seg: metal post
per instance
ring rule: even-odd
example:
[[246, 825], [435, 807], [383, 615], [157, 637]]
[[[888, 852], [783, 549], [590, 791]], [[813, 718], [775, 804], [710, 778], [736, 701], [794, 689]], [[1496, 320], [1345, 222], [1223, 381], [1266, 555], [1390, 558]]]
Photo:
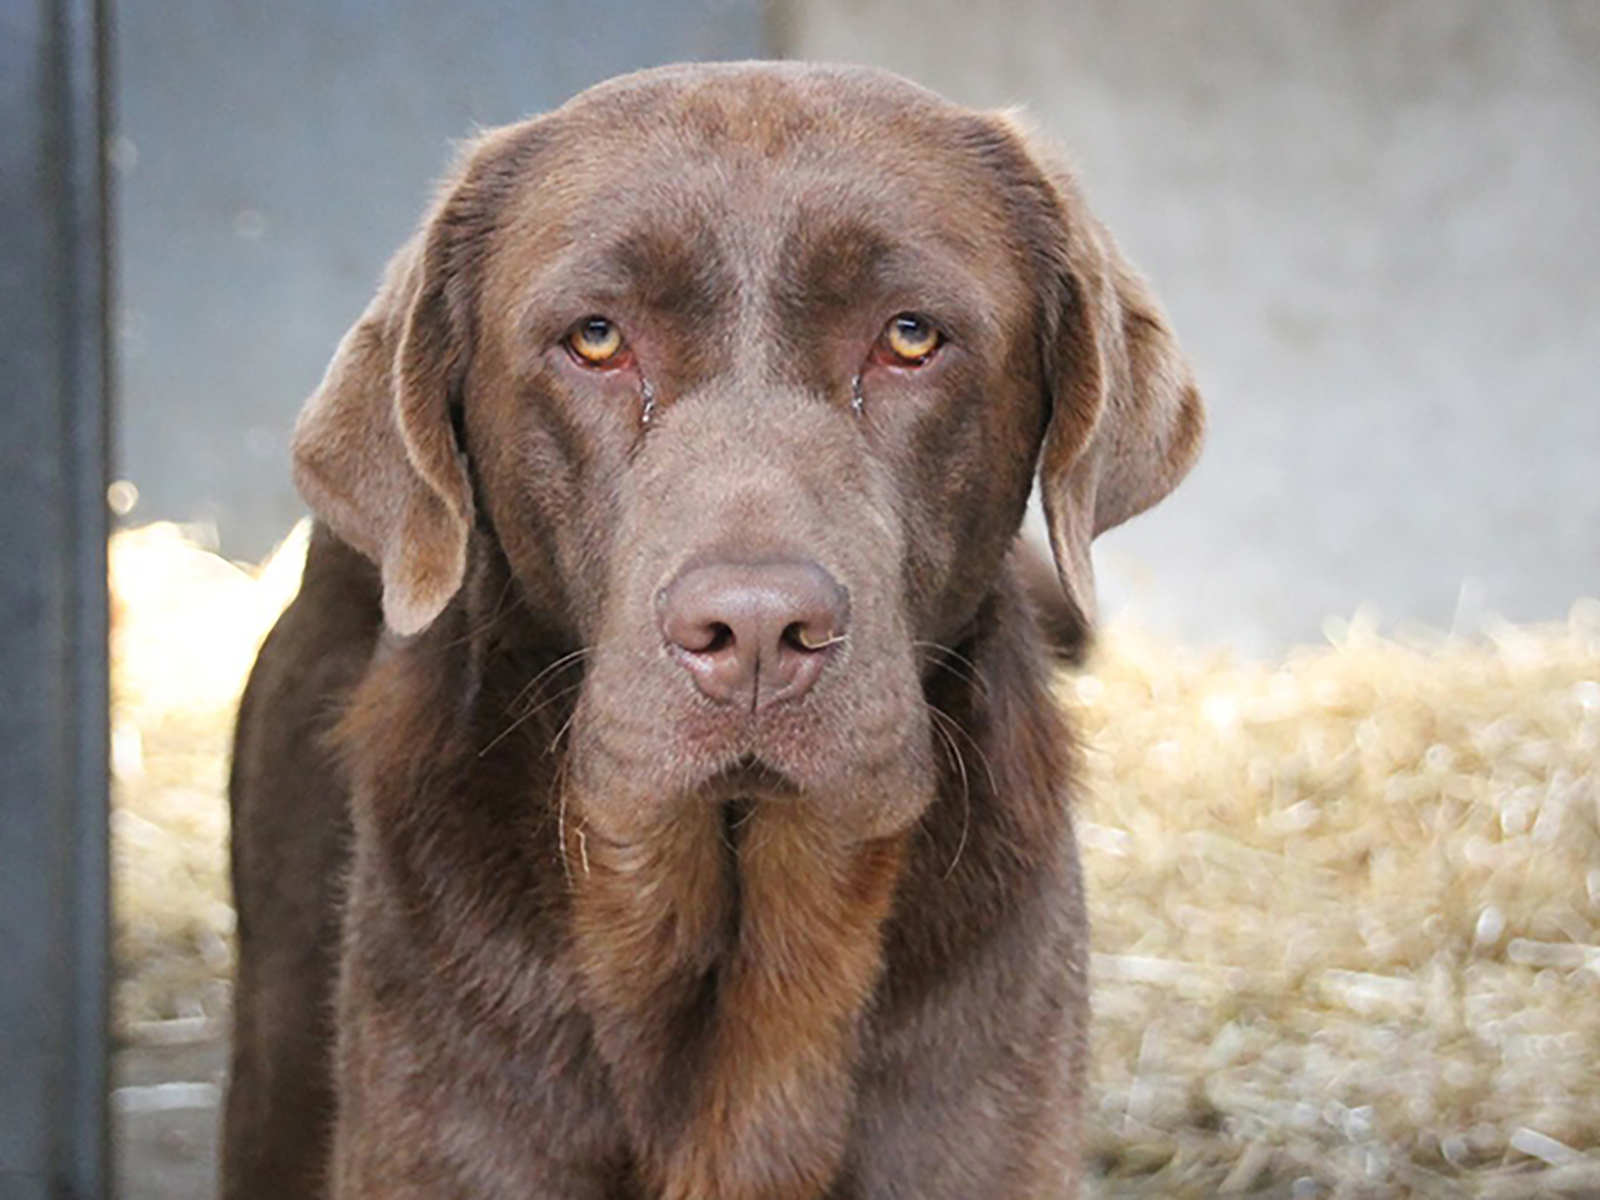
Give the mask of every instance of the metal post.
[[104, 146], [107, 102], [104, 0], [16, 0], [0, 8], [0, 1200], [107, 1197], [106, 1115], [108, 698], [106, 560], [109, 419], [107, 329], [108, 240]]

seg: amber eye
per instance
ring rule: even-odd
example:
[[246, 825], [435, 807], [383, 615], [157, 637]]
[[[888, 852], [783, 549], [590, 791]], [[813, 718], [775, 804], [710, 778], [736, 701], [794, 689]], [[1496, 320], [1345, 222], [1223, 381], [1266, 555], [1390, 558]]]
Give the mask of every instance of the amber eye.
[[889, 321], [883, 335], [884, 344], [894, 357], [909, 365], [920, 365], [933, 355], [944, 340], [938, 329], [926, 318], [914, 313], [902, 313]]
[[578, 358], [589, 365], [602, 366], [614, 360], [623, 348], [623, 339], [620, 329], [611, 321], [601, 316], [591, 316], [580, 321], [567, 337], [567, 345]]

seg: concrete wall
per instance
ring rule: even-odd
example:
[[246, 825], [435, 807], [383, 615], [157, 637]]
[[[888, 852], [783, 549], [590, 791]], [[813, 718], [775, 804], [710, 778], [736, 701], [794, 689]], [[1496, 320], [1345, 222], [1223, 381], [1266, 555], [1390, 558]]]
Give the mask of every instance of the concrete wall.
[[1521, 621], [1563, 617], [1575, 598], [1600, 591], [1600, 5], [1572, 0], [1072, 0], [972, 4], [970, 0], [798, 0], [790, 6], [783, 48], [800, 57], [877, 62], [973, 105], [1022, 104], [1071, 150], [1097, 208], [1156, 285], [1200, 371], [1213, 422], [1204, 463], [1169, 504], [1101, 541], [1102, 595], [1163, 628], [1252, 648], [1318, 637], [1321, 619], [1370, 603], [1389, 619], [1450, 625], [1464, 586], [1487, 608]]

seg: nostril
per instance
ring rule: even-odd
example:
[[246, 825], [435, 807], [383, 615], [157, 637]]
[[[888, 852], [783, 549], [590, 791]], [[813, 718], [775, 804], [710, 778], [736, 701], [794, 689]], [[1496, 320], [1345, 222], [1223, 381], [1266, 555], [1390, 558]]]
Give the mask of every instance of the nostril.
[[808, 654], [818, 653], [844, 640], [842, 634], [836, 634], [827, 624], [802, 622], [793, 622], [784, 629], [781, 639], [783, 646]]
[[668, 602], [665, 592], [657, 604], [661, 611], [662, 630], [669, 644], [685, 653], [704, 656], [715, 656], [735, 646], [738, 639], [731, 625], [701, 610], [703, 606], [694, 602], [696, 598], [690, 596], [688, 604]]

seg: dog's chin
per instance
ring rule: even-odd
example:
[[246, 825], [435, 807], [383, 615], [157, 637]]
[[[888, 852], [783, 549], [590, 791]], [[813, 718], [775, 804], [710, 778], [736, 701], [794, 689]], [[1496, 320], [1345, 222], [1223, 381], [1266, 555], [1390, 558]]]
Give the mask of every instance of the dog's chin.
[[799, 782], [781, 767], [757, 755], [746, 754], [711, 776], [695, 792], [709, 803], [740, 806], [768, 803], [790, 804], [803, 801], [805, 793]]
[[582, 764], [571, 794], [588, 819], [626, 838], [642, 836], [684, 812], [720, 805], [774, 805], [832, 823], [841, 831], [874, 838], [906, 828], [929, 806], [935, 789], [930, 729], [920, 711], [886, 720], [869, 734], [857, 726], [853, 740], [841, 737], [830, 721], [796, 712], [793, 720], [705, 720], [691, 717], [647, 730], [626, 719], [609, 719], [604, 705], [582, 705], [574, 730], [576, 764]]

